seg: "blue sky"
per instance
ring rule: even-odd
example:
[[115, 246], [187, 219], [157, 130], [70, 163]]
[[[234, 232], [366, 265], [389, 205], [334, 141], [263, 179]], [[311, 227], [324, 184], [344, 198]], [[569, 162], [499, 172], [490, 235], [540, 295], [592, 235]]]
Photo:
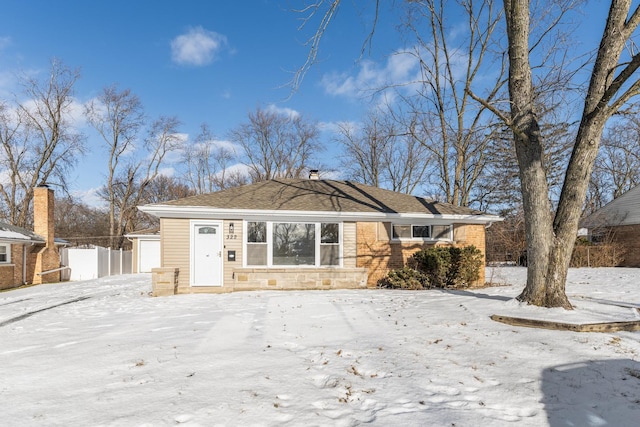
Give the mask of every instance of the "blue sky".
[[[181, 132], [195, 138], [202, 123], [207, 123], [218, 138], [223, 139], [228, 130], [247, 120], [247, 113], [259, 107], [290, 109], [321, 123], [359, 120], [368, 104], [355, 89], [358, 79], [375, 79], [375, 73], [386, 73], [383, 52], [394, 47], [393, 28], [380, 27], [374, 48], [367, 56], [368, 75], [362, 73], [363, 64], [356, 62], [367, 30], [368, 17], [353, 9], [353, 3], [347, 2], [323, 43], [320, 64], [311, 70], [299, 90], [289, 98], [291, 73], [303, 64], [308, 51], [304, 43], [315, 29], [313, 23], [304, 31], [298, 31], [302, 15], [291, 11], [299, 1], [284, 0], [226, 1], [171, 1], [165, 0], [137, 1], [1, 0], [3, 23], [0, 29], [0, 98], [10, 98], [17, 90], [15, 72], [46, 73], [52, 58], [60, 59], [67, 66], [80, 69], [81, 77], [76, 86], [75, 97], [79, 104], [86, 103], [106, 86], [117, 84], [120, 89], [128, 88], [140, 97], [148, 116], [177, 115], [182, 122]], [[81, 159], [72, 179], [72, 190], [78, 193], [91, 192], [103, 184], [106, 168], [101, 140], [90, 134], [88, 154]], [[323, 138], [330, 145], [330, 136], [324, 131]]]
[[[359, 89], [390, 78], [407, 79], [413, 66], [390, 54], [402, 47], [391, 2], [385, 4], [371, 49], [361, 60], [357, 60], [372, 19], [366, 1], [346, 0], [323, 41], [319, 63], [310, 70], [299, 90], [289, 97], [291, 73], [304, 63], [308, 50], [304, 43], [316, 28], [314, 23], [299, 32], [302, 15], [292, 11], [302, 0], [256, 0], [248, 1], [194, 0], [102, 1], [58, 0], [0, 0], [3, 20], [0, 29], [0, 98], [10, 98], [17, 90], [15, 72], [46, 73], [52, 58], [60, 59], [67, 66], [80, 69], [81, 77], [76, 86], [75, 98], [79, 106], [91, 100], [106, 86], [116, 84], [121, 89], [129, 88], [140, 98], [149, 117], [176, 115], [183, 124], [180, 130], [188, 138], [195, 138], [202, 123], [207, 123], [217, 138], [223, 140], [229, 130], [246, 121], [248, 113], [259, 107], [289, 109], [323, 125], [322, 139], [329, 150], [321, 160], [329, 166], [337, 167], [337, 150], [331, 141], [331, 124], [342, 121], [359, 122], [369, 107], [369, 100]], [[100, 139], [89, 133], [88, 150], [71, 177], [72, 192], [86, 195], [85, 201], [95, 203], [91, 195], [103, 184], [106, 171], [105, 152]], [[601, 9], [607, 2], [595, 1], [594, 5]]]

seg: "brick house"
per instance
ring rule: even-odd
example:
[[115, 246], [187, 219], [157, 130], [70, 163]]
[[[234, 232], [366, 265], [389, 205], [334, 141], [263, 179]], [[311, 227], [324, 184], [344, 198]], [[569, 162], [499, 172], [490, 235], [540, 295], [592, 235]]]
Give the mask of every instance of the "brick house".
[[376, 287], [377, 281], [393, 269], [402, 267], [409, 256], [422, 248], [436, 245], [475, 246], [485, 253], [485, 226], [502, 218], [474, 210], [347, 181], [313, 179], [277, 179], [162, 203], [140, 206], [139, 210], [160, 217], [160, 249], [161, 267], [153, 270], [155, 294], [189, 293], [265, 289], [319, 289]]
[[619, 266], [630, 267], [640, 267], [640, 186], [636, 186], [593, 213], [581, 222], [581, 226], [588, 230], [587, 234], [592, 241], [598, 241], [605, 237], [613, 243], [619, 244], [624, 250], [624, 254]]
[[60, 259], [54, 235], [54, 191], [46, 187], [36, 187], [34, 191], [34, 231], [30, 231], [23, 228], [0, 222], [0, 289], [7, 289], [27, 284], [40, 284], [60, 281]]

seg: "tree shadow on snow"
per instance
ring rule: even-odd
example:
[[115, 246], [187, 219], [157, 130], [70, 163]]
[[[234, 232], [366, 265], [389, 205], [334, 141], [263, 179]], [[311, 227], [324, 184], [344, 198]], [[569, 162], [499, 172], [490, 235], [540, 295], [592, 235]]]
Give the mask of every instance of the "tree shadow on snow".
[[513, 299], [513, 297], [497, 295], [490, 295], [485, 293], [466, 291], [467, 290], [451, 289], [439, 289], [441, 292], [464, 296], [469, 296], [482, 299], [489, 299], [501, 301], [509, 301]]
[[581, 362], [556, 366], [544, 370], [542, 375], [541, 390], [550, 427], [588, 426], [640, 426], [640, 363], [627, 359], [613, 359]]

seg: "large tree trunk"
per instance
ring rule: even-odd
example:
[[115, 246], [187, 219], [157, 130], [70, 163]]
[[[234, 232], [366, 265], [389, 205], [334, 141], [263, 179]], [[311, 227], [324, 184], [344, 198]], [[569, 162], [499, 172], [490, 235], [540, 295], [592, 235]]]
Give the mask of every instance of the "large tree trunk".
[[619, 67], [621, 52], [640, 21], [640, 13], [638, 8], [629, 16], [631, 0], [612, 0], [609, 13], [586, 95], [584, 109], [566, 174], [556, 213], [552, 221], [546, 180], [542, 166], [542, 146], [533, 104], [531, 69], [528, 58], [529, 16], [529, 0], [504, 0], [509, 41], [509, 58], [510, 62], [509, 85], [511, 104], [512, 123], [520, 172], [525, 216], [528, 258], [528, 271], [527, 284], [519, 299], [538, 306], [572, 308], [565, 292], [566, 279], [589, 182], [605, 123], [626, 101], [640, 92], [640, 82], [634, 81], [624, 93], [618, 94], [640, 66], [640, 54], [633, 55], [632, 59]]
[[518, 162], [525, 217], [525, 226], [527, 245], [527, 286], [518, 299], [540, 306], [556, 306], [571, 307], [563, 292], [554, 292], [553, 301], [549, 301], [548, 276], [555, 259], [556, 236], [552, 227], [551, 205], [548, 195], [548, 187], [544, 165], [544, 152], [539, 125], [535, 110], [532, 74], [529, 59], [529, 0], [504, 0], [509, 44], [509, 88], [511, 103], [511, 127], [513, 131]]

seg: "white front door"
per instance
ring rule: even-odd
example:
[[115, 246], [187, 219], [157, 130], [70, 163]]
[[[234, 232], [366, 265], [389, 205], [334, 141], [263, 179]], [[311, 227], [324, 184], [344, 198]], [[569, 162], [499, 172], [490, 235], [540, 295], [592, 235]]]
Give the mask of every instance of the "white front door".
[[221, 232], [222, 228], [221, 223], [208, 223], [196, 222], [192, 224], [192, 244], [191, 253], [192, 264], [191, 286], [222, 286], [222, 236]]

